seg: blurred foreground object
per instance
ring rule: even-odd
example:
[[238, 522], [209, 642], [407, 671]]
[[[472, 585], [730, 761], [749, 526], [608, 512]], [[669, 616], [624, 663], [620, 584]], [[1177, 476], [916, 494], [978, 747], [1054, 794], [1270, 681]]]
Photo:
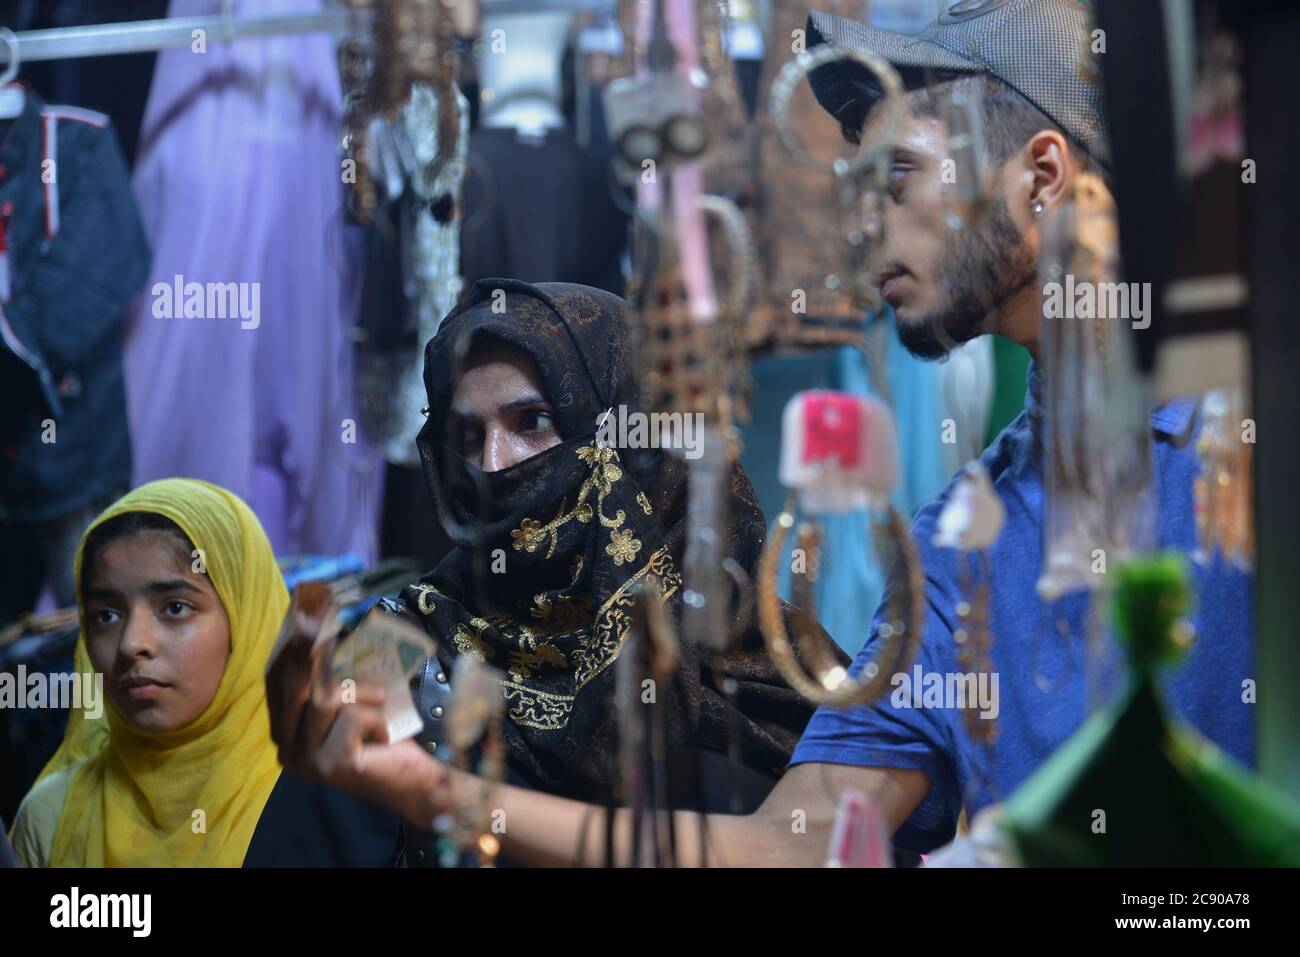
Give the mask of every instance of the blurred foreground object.
[[1153, 680], [1157, 667], [1174, 663], [1185, 653], [1189, 639], [1180, 618], [1191, 609], [1187, 564], [1174, 552], [1113, 568], [1118, 583], [1114, 603], [1115, 628], [1126, 644], [1130, 669], [1128, 690], [1114, 706], [1092, 717], [1008, 802], [1004, 822], [1025, 864], [1034, 866], [1300, 866], [1300, 810], [1272, 786], [1252, 776], [1185, 724], [1169, 722]]

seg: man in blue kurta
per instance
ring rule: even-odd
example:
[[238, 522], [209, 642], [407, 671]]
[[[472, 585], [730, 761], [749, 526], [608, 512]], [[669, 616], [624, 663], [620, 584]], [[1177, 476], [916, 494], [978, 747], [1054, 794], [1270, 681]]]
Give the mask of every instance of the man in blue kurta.
[[[1075, 66], [1085, 19], [1078, 5], [1060, 0], [956, 3], [914, 40], [816, 12], [809, 19], [809, 45], [827, 42], [875, 53], [898, 67], [909, 87], [907, 115], [892, 134], [890, 188], [885, 211], [882, 292], [897, 312], [900, 337], [918, 355], [939, 358], [947, 344], [991, 332], [1022, 344], [1037, 358], [1041, 310], [1036, 267], [1041, 223], [1066, 196], [1080, 171], [1109, 178], [1109, 152], [1098, 92]], [[1044, 485], [1041, 369], [1031, 364], [1025, 409], [980, 457], [1006, 510], [1006, 524], [990, 552], [989, 622], [997, 684], [998, 737], [992, 747], [971, 742], [962, 708], [921, 700], [921, 694], [888, 695], [867, 708], [822, 709], [813, 717], [771, 802], [799, 781], [820, 778], [878, 794], [901, 848], [926, 852], [952, 838], [961, 809], [971, 814], [1010, 795], [1083, 723], [1087, 712], [1088, 597], [1078, 593], [1046, 606], [1035, 588], [1043, 568]], [[1165, 681], [1165, 699], [1172, 710], [1244, 764], [1254, 764], [1250, 576], [1217, 557], [1194, 566], [1196, 645]], [[989, 162], [995, 173], [995, 209], [974, 235], [946, 234], [939, 176], [947, 150], [936, 106], [951, 83], [980, 100]], [[1195, 399], [1182, 399], [1155, 409], [1150, 416], [1157, 547], [1196, 550], [1193, 490], [1199, 467], [1194, 447], [1200, 417]], [[957, 660], [958, 604], [970, 596], [962, 584], [957, 551], [932, 545], [938, 517], [954, 487], [918, 512], [912, 528], [925, 572], [926, 618], [916, 663], [924, 677], [968, 672]], [[848, 60], [814, 73], [811, 83], [819, 101], [865, 149], [878, 146], [886, 124], [865, 70]], [[854, 674], [876, 655], [883, 612], [878, 612]]]

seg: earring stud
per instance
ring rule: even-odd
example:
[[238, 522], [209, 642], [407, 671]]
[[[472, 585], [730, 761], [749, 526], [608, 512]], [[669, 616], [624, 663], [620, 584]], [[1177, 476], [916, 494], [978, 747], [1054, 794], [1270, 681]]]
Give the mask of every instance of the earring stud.
[[1041, 201], [1037, 201], [1032, 205], [1032, 210], [1035, 215], [1042, 215], [1044, 210], [1044, 206]]

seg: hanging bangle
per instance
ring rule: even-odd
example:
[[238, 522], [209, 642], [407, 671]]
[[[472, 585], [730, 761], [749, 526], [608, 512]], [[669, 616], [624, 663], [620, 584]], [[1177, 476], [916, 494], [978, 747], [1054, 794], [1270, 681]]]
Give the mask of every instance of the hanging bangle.
[[819, 161], [808, 151], [791, 123], [789, 112], [794, 92], [806, 77], [819, 68], [841, 60], [850, 59], [862, 65], [878, 79], [883, 95], [885, 114], [885, 128], [877, 147], [863, 151], [853, 160], [837, 160], [833, 165], [838, 176], [855, 176], [887, 162], [891, 154], [894, 137], [904, 112], [903, 87], [898, 72], [883, 59], [871, 53], [837, 46], [824, 45], [811, 52], [801, 53], [787, 62], [772, 84], [769, 99], [769, 110], [780, 140], [797, 163], [820, 166]]
[[[885, 520], [873, 523], [872, 534], [879, 551], [888, 554], [887, 565], [893, 583], [887, 591], [886, 619], [877, 630], [883, 643], [872, 661], [853, 679], [836, 661], [823, 640], [800, 635], [802, 653], [810, 666], [807, 670], [799, 661], [784, 622], [777, 591], [777, 568], [789, 530], [795, 524], [793, 494], [774, 524], [761, 559], [758, 581], [758, 611], [761, 630], [775, 666], [794, 690], [815, 704], [843, 708], [869, 704], [889, 687], [893, 673], [906, 669], [915, 655], [923, 625], [924, 596], [918, 552], [902, 515], [892, 506], [885, 506]], [[818, 556], [811, 557], [809, 565], [815, 565]]]

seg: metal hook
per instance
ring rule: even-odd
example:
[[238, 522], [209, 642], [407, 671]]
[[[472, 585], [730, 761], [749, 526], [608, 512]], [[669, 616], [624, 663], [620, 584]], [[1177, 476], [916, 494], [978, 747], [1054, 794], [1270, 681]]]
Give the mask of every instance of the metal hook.
[[20, 43], [16, 34], [10, 29], [6, 27], [0, 27], [0, 41], [8, 48], [6, 68], [0, 78], [0, 87], [12, 82], [18, 75], [21, 63]]

